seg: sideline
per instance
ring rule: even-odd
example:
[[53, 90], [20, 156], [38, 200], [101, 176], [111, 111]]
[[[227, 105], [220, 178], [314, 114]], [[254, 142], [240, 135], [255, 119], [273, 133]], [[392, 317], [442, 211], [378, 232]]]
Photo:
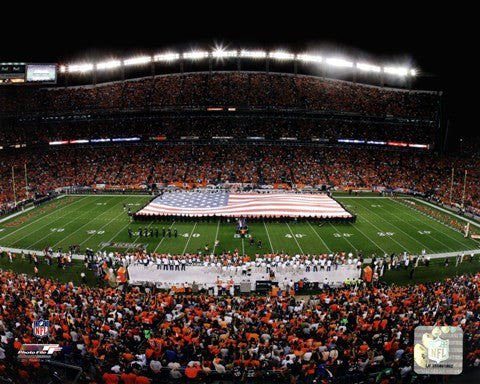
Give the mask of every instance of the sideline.
[[[448, 257], [453, 257], [462, 254], [469, 255], [471, 254], [480, 255], [480, 249], [469, 249], [471, 250], [466, 250], [447, 252], [441, 253], [427, 254], [424, 256], [429, 256], [433, 259], [436, 259]], [[11, 252], [19, 254], [22, 252], [26, 254], [30, 253], [35, 254], [38, 256], [44, 256], [43, 251], [6, 247], [0, 247], [0, 252], [4, 251]], [[84, 260], [85, 255], [81, 254], [73, 254], [72, 259], [80, 260]], [[363, 263], [371, 263], [371, 258], [365, 258]], [[55, 258], [58, 254], [58, 252], [54, 252], [53, 254]], [[377, 257], [381, 258], [382, 256]]]
[[[33, 205], [23, 210], [7, 216], [1, 219], [0, 218], [0, 223], [2, 223], [11, 219], [17, 216], [27, 212], [36, 208], [40, 206], [35, 206]], [[53, 199], [52, 200], [52, 201], [55, 200], [68, 196], [63, 194], [58, 196]]]
[[119, 194], [89, 193], [77, 193], [79, 194], [71, 193], [66, 193], [61, 196], [85, 196], [100, 197], [104, 196], [109, 197], [157, 197], [150, 194], [145, 194], [141, 193], [137, 194], [125, 194], [117, 193]]
[[473, 225], [478, 228], [480, 228], [480, 224], [478, 222], [474, 221], [471, 220], [463, 216], [461, 216], [451, 211], [428, 202], [421, 200], [417, 198], [412, 198], [417, 201], [419, 201], [418, 202], [439, 210], [450, 215], [467, 222]]

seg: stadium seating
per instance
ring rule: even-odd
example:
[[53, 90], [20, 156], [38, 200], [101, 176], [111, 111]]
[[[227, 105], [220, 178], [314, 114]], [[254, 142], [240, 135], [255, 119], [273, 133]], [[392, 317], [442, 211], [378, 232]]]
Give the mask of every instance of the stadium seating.
[[[0, 90], [0, 215], [14, 208], [14, 200], [44, 196], [58, 188], [110, 186], [148, 190], [154, 185], [187, 188], [233, 183], [289, 188], [322, 187], [400, 190], [427, 195], [450, 204], [450, 177], [454, 167], [453, 203], [461, 203], [464, 172], [468, 171], [465, 200], [467, 210], [480, 215], [480, 156], [478, 143], [467, 143], [460, 153], [438, 155], [439, 94], [435, 93], [384, 88], [305, 76], [242, 72], [167, 75], [91, 86], [47, 88], [5, 87]], [[32, 321], [42, 317], [52, 321], [50, 342], [61, 343], [62, 350], [54, 360], [83, 367], [83, 382], [100, 383], [157, 383], [180, 378], [194, 379], [269, 380], [285, 381], [297, 376], [310, 383], [315, 379], [343, 379], [352, 381], [380, 382], [389, 368], [397, 378], [408, 380], [412, 375], [412, 332], [417, 323], [461, 326], [466, 335], [466, 366], [480, 365], [478, 288], [480, 276], [460, 276], [443, 282], [403, 287], [364, 286], [329, 289], [308, 300], [287, 295], [220, 297], [200, 294], [156, 292], [126, 286], [123, 290], [61, 284], [52, 280], [0, 271], [0, 383], [6, 376], [19, 383], [42, 382], [42, 370], [37, 362], [20, 364], [15, 358], [21, 343], [34, 342], [31, 336]], [[136, 142], [68, 143], [75, 140], [135, 138]], [[394, 144], [354, 145], [343, 140], [380, 141]], [[429, 145], [427, 150], [408, 146], [404, 143]], [[28, 188], [23, 174], [27, 170]], [[15, 178], [15, 197], [11, 177]]]
[[0, 95], [0, 102], [3, 112], [41, 112], [78, 112], [82, 111], [131, 109], [140, 110], [169, 107], [190, 106], [246, 106], [250, 107], [289, 108], [322, 112], [335, 112], [373, 116], [413, 117], [433, 120], [437, 118], [439, 102], [438, 94], [434, 92], [419, 92], [369, 86], [347, 82], [310, 77], [279, 74], [221, 72], [210, 75], [203, 73], [160, 76], [123, 82], [103, 84], [96, 87], [89, 86], [35, 90], [16, 89]]
[[461, 327], [465, 334], [465, 366], [474, 366], [480, 359], [478, 344], [478, 288], [480, 276], [458, 277], [441, 282], [403, 287], [361, 287], [353, 293], [349, 286], [327, 290], [309, 300], [287, 296], [218, 297], [202, 295], [173, 295], [161, 292], [153, 294], [133, 287], [125, 290], [80, 287], [8, 272], [0, 272], [0, 283], [2, 287], [0, 326], [1, 347], [6, 352], [0, 362], [0, 377], [14, 378], [18, 382], [35, 382], [43, 372], [38, 362], [20, 363], [14, 358], [21, 344], [32, 342], [31, 329], [32, 320], [43, 316], [53, 322], [50, 339], [62, 347], [53, 359], [83, 366], [85, 382], [108, 383], [139, 377], [143, 380], [123, 382], [155, 383], [174, 378], [230, 379], [238, 382], [244, 375], [251, 380], [285, 380], [298, 375], [304, 380], [343, 378], [359, 381], [378, 376], [386, 369], [391, 369], [394, 376], [408, 380], [412, 375], [413, 348], [411, 343], [414, 328], [421, 320], [423, 324], [446, 324]]
[[[121, 145], [100, 147], [66, 147], [32, 151], [18, 150], [4, 154], [0, 157], [3, 170], [10, 170], [12, 166], [23, 176], [23, 164], [27, 164], [29, 186], [32, 192], [44, 194], [53, 189], [68, 186], [91, 186], [97, 184], [143, 186], [147, 187], [155, 183], [205, 186], [211, 184], [230, 182], [265, 184], [287, 183], [291, 185], [327, 185], [345, 188], [371, 188], [376, 187], [401, 188], [430, 194], [449, 204], [451, 169], [455, 168], [455, 181], [453, 195], [454, 202], [459, 203], [463, 192], [463, 172], [468, 169], [468, 175], [465, 201], [472, 211], [478, 212], [480, 205], [480, 166], [478, 157], [437, 157], [429, 153], [420, 153], [371, 150], [356, 148], [337, 148], [297, 146], [237, 145], [165, 145], [145, 144], [130, 146]], [[0, 200], [4, 209], [13, 199], [11, 172], [3, 171], [0, 180]], [[25, 179], [17, 176], [16, 192], [18, 201], [25, 197]], [[418, 172], [420, 166], [424, 171]]]

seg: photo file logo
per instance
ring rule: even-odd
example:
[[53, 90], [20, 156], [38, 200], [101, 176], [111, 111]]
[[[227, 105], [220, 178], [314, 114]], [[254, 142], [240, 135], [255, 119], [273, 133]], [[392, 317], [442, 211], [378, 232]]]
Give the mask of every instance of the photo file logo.
[[20, 349], [17, 356], [21, 359], [30, 359], [34, 358], [41, 359], [50, 359], [54, 352], [58, 352], [61, 351], [61, 347], [57, 344], [23, 344]]

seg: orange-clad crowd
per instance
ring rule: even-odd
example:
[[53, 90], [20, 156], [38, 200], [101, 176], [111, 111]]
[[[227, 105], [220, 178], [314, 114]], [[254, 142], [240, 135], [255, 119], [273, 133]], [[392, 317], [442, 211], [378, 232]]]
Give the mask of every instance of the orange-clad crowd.
[[[478, 214], [480, 210], [480, 158], [451, 156], [439, 157], [429, 153], [394, 152], [360, 148], [311, 147], [255, 145], [165, 145], [144, 144], [131, 146], [80, 147], [65, 147], [45, 150], [5, 153], [0, 159], [1, 169], [10, 170], [13, 165], [16, 172], [16, 186], [17, 202], [25, 197], [24, 165], [27, 164], [30, 197], [34, 193], [43, 194], [56, 188], [68, 186], [90, 186], [98, 184], [119, 185], [144, 185], [148, 187], [155, 183], [205, 186], [227, 182], [236, 183], [304, 185], [327, 185], [346, 189], [382, 187], [387, 188], [403, 188], [431, 195], [446, 203], [450, 203], [450, 186], [452, 167], [454, 168], [454, 180], [452, 199], [454, 203], [461, 203], [465, 169], [468, 173], [464, 199], [467, 209]], [[8, 170], [0, 174], [0, 204], [5, 209], [13, 200], [12, 175]]]
[[238, 381], [274, 375], [285, 380], [293, 377], [309, 382], [316, 378], [339, 377], [357, 378], [390, 369], [394, 378], [389, 383], [408, 379], [412, 376], [413, 330], [417, 325], [448, 325], [461, 327], [465, 334], [465, 366], [477, 366], [480, 362], [480, 310], [479, 293], [480, 275], [462, 276], [440, 282], [403, 287], [362, 287], [355, 289], [348, 286], [326, 290], [312, 297], [244, 296], [234, 297], [195, 295], [173, 296], [167, 293], [144, 291], [138, 288], [93, 288], [57, 283], [51, 280], [0, 272], [0, 377], [9, 376], [19, 383], [35, 382], [42, 370], [37, 362], [18, 362], [15, 358], [22, 343], [33, 343], [36, 339], [32, 334], [32, 321], [39, 319], [50, 320], [50, 335], [44, 342], [59, 343], [62, 350], [55, 355], [54, 360], [82, 366], [88, 383], [157, 383], [174, 378], [234, 377]]

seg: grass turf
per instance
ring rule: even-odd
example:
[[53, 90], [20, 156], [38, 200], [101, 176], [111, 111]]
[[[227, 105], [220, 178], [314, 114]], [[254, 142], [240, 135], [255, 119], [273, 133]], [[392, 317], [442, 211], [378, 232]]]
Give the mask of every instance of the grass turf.
[[[67, 250], [69, 245], [78, 244], [83, 252], [87, 247], [95, 250], [120, 251], [132, 250], [136, 244], [145, 244], [147, 251], [178, 253], [204, 251], [207, 244], [211, 253], [237, 249], [242, 253], [253, 256], [257, 253], [263, 253], [283, 251], [291, 254], [302, 253], [314, 254], [337, 251], [362, 251], [364, 255], [407, 252], [418, 253], [425, 248], [428, 253], [457, 252], [480, 248], [480, 244], [474, 240], [464, 238], [462, 234], [429, 217], [402, 205], [394, 199], [365, 195], [358, 197], [343, 195], [337, 197], [347, 208], [357, 214], [357, 222], [353, 224], [317, 224], [308, 222], [266, 223], [262, 222], [250, 223], [250, 232], [256, 240], [262, 239], [263, 247], [251, 246], [248, 240], [235, 237], [235, 223], [205, 222], [132, 222], [124, 210], [124, 204], [135, 212], [151, 199], [147, 196], [104, 196], [68, 196], [55, 200], [10, 219], [0, 224], [0, 246], [6, 247], [41, 250], [46, 245]], [[450, 259], [450, 267], [444, 267], [444, 259], [433, 259], [429, 268], [421, 266], [416, 269], [411, 280], [408, 271], [401, 269], [387, 272], [382, 280], [388, 283], [405, 284], [434, 281], [460, 274], [480, 272], [480, 262], [477, 255], [473, 262], [465, 261], [456, 267], [454, 257]], [[99, 284], [91, 271], [86, 271], [81, 261], [75, 260], [71, 267], [61, 270], [54, 264], [48, 267], [41, 258], [39, 276], [57, 279], [62, 282], [81, 283], [80, 272], [85, 271], [88, 285]], [[12, 264], [6, 257], [0, 258], [0, 269], [33, 274], [33, 264], [29, 264], [28, 259], [17, 255]], [[127, 229], [131, 228], [135, 232], [144, 227], [159, 228], [159, 238], [133, 236], [129, 238]], [[172, 238], [161, 236], [161, 227], [172, 229]], [[220, 240], [219, 248], [214, 247], [215, 238]], [[179, 231], [176, 239], [173, 234], [175, 228]], [[122, 249], [104, 243], [114, 243]]]
[[[208, 244], [208, 252], [232, 251], [238, 249], [243, 254], [278, 252], [315, 254], [327, 252], [342, 251], [352, 252], [361, 251], [367, 257], [374, 253], [378, 255], [403, 252], [418, 253], [424, 248], [429, 253], [454, 252], [480, 248], [480, 242], [464, 238], [463, 234], [403, 205], [391, 198], [342, 196], [338, 198], [347, 208], [357, 214], [357, 222], [353, 224], [316, 224], [312, 222], [249, 222], [250, 234], [257, 240], [262, 240], [263, 247], [251, 246], [247, 238], [243, 240], [235, 236], [235, 223], [202, 222], [132, 222], [124, 210], [124, 204], [135, 212], [151, 199], [147, 196], [68, 196], [48, 203], [0, 224], [0, 246], [15, 248], [42, 250], [45, 246], [67, 250], [70, 245], [77, 244], [83, 252], [88, 247], [94, 250], [121, 251], [133, 250], [136, 245], [144, 244], [148, 252], [154, 251], [174, 254], [203, 251]], [[138, 228], [159, 228], [159, 237], [137, 237]], [[171, 238], [160, 236], [163, 228], [173, 230]], [[127, 228], [132, 228], [134, 236], [129, 238]], [[214, 247], [215, 238], [220, 241], [219, 247]], [[178, 238], [173, 237], [174, 228], [178, 233]]]
[[480, 272], [480, 256], [476, 256], [472, 259], [464, 259], [464, 261], [456, 266], [456, 257], [449, 257], [449, 266], [445, 267], [445, 258], [434, 259], [430, 262], [430, 266], [426, 267], [420, 264], [415, 270], [411, 279], [410, 274], [411, 269], [399, 268], [395, 270], [387, 271], [384, 275], [381, 280], [388, 284], [406, 285], [441, 281], [448, 278], [460, 275], [472, 274]]
[[[83, 284], [80, 273], [85, 272], [85, 284], [89, 286], [102, 286], [105, 284], [94, 276], [93, 271], [86, 269], [82, 261], [78, 260], [73, 260], [72, 265], [63, 269], [58, 268], [55, 260], [53, 260], [52, 265], [48, 266], [42, 256], [41, 258], [40, 256], [38, 269], [39, 271], [38, 276], [41, 277], [53, 279], [63, 283], [73, 282], [76, 286]], [[0, 270], [8, 271], [12, 271], [16, 273], [34, 275], [34, 264], [29, 262], [28, 257], [22, 258], [21, 254], [16, 254], [16, 256], [11, 263], [6, 256], [0, 257]]]
[[[449, 257], [449, 266], [445, 267], [443, 258], [432, 260], [429, 267], [421, 265], [416, 268], [411, 279], [409, 274], [411, 267], [407, 270], [403, 268], [387, 271], [380, 280], [388, 284], [406, 285], [439, 281], [453, 276], [476, 273], [480, 272], [480, 256], [475, 256], [472, 262], [466, 259], [456, 267], [456, 257]], [[105, 286], [104, 282], [97, 279], [91, 270], [86, 270], [81, 260], [73, 260], [72, 265], [63, 269], [58, 269], [55, 261], [49, 267], [41, 256], [39, 266], [39, 276], [53, 279], [63, 283], [72, 282], [76, 285], [82, 284], [80, 273], [84, 272], [86, 276], [85, 284], [91, 286]], [[12, 271], [18, 273], [25, 273], [33, 276], [33, 271], [34, 265], [29, 263], [28, 258], [17, 254], [11, 263], [6, 256], [0, 257], [0, 270]]]

